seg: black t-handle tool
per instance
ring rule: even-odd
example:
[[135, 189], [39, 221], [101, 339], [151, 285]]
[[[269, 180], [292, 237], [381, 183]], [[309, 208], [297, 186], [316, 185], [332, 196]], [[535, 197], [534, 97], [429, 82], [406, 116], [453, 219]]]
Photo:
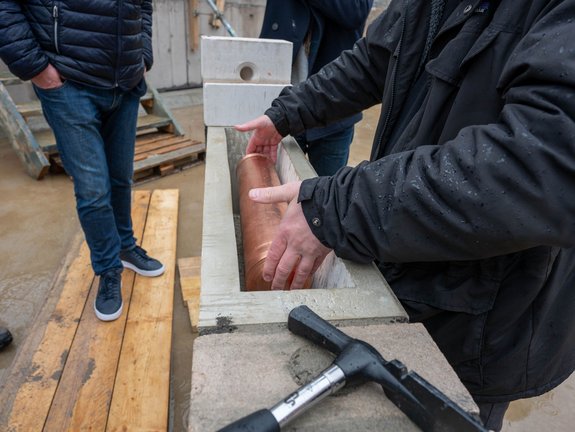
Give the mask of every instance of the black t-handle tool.
[[337, 355], [332, 365], [319, 374], [314, 380], [296, 391], [270, 409], [260, 410], [225, 427], [219, 432], [279, 432], [284, 425], [321, 400], [337, 391], [349, 382], [373, 381], [381, 384], [387, 397], [424, 431], [459, 432], [486, 432], [479, 419], [470, 415], [433, 386], [414, 372], [408, 372], [404, 365], [396, 360], [388, 362], [370, 345], [364, 342], [350, 337], [303, 305], [295, 308], [290, 312], [288, 320], [288, 329]]

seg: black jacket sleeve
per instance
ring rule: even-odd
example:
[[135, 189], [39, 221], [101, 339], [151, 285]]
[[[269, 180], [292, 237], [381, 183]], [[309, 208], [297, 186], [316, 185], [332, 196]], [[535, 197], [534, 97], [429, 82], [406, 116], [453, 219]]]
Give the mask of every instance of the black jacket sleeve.
[[571, 2], [554, 2], [556, 6], [548, 8], [533, 24], [516, 46], [508, 60], [500, 81], [505, 102], [497, 123], [466, 127], [452, 140], [440, 146], [421, 146], [414, 150], [390, 155], [376, 161], [340, 170], [335, 176], [307, 180], [302, 185], [299, 198], [306, 216], [315, 235], [341, 257], [363, 262], [375, 259], [390, 262], [436, 261], [479, 259], [501, 255], [541, 245], [573, 247], [575, 243], [575, 106], [571, 97], [575, 82], [575, 50], [568, 48], [572, 45], [573, 23], [561, 17], [574, 15], [575, 7]]
[[144, 43], [143, 50], [144, 59], [146, 70], [151, 70], [153, 63], [152, 35], [152, 15], [153, 11], [152, 0], [143, 0], [142, 5], [143, 36]]
[[380, 36], [398, 23], [399, 14], [385, 12], [368, 29], [366, 37], [359, 40], [351, 50], [345, 51], [339, 57], [302, 83], [292, 87], [286, 87], [266, 112], [282, 136], [290, 134], [295, 136], [308, 129], [325, 126], [340, 119], [353, 115], [381, 102], [384, 85], [382, 78], [386, 76], [389, 62], [392, 54], [389, 40]]
[[13, 0], [2, 0], [0, 3], [0, 57], [8, 67], [13, 74], [24, 80], [28, 80], [34, 77], [44, 70], [48, 65], [49, 61], [46, 55], [39, 45], [32, 31], [28, 22], [21, 9], [20, 2]]

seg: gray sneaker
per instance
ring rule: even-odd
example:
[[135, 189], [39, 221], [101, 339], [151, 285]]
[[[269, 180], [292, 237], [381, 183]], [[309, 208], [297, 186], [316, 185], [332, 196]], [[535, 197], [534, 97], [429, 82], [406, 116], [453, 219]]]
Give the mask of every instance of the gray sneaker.
[[103, 321], [113, 321], [121, 316], [123, 305], [121, 290], [122, 286], [121, 281], [122, 268], [116, 268], [107, 271], [100, 276], [98, 292], [94, 305], [94, 308], [97, 318]]
[[138, 245], [133, 248], [128, 250], [124, 250], [120, 252], [120, 258], [124, 267], [130, 269], [143, 276], [153, 277], [158, 276], [164, 273], [165, 269], [164, 265], [159, 261], [148, 256], [146, 251]]

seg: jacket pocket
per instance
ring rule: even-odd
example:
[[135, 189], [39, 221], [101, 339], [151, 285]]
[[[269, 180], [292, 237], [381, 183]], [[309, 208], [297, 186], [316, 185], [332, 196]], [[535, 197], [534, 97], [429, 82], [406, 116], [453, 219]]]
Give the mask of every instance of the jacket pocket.
[[384, 270], [384, 274], [399, 299], [403, 301], [407, 301], [429, 306], [438, 312], [443, 311], [460, 312], [472, 315], [479, 315], [492, 309], [500, 283], [500, 277], [498, 267], [493, 259], [464, 262], [437, 262], [396, 264], [392, 265], [393, 270], [389, 271]]
[[459, 86], [464, 75], [464, 71], [467, 64], [487, 49], [496, 38], [500, 31], [494, 27], [488, 27], [478, 34], [477, 29], [472, 29], [460, 32], [455, 38], [449, 41], [437, 57], [427, 63], [426, 68], [427, 72], [433, 76], [454, 85]]

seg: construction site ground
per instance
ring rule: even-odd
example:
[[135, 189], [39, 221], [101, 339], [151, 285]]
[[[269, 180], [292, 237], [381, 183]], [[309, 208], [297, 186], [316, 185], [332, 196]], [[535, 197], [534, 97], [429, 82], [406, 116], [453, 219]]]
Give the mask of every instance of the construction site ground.
[[[63, 174], [50, 174], [40, 182], [28, 176], [7, 140], [0, 138], [0, 326], [8, 327], [14, 335], [14, 343], [0, 354], [0, 385], [6, 378], [6, 372], [14, 360], [19, 349], [24, 346], [44, 305], [50, 300], [52, 283], [81, 230], [76, 216], [72, 182]], [[135, 190], [179, 189], [176, 260], [199, 256], [201, 252], [204, 163], [199, 163], [182, 171], [137, 184]], [[170, 394], [170, 428], [174, 431], [187, 431], [193, 339], [188, 312], [182, 300], [178, 274], [176, 270], [174, 291]], [[541, 430], [545, 428], [557, 431], [570, 431], [575, 421], [575, 413], [571, 408], [575, 403], [575, 380], [573, 376], [557, 389], [541, 397], [513, 403], [506, 417], [503, 430], [507, 432]], [[200, 89], [164, 93], [167, 104], [190, 138], [204, 142], [204, 131]], [[349, 165], [354, 165], [368, 157], [372, 139], [378, 118], [378, 106], [367, 111], [362, 122], [357, 126]]]

